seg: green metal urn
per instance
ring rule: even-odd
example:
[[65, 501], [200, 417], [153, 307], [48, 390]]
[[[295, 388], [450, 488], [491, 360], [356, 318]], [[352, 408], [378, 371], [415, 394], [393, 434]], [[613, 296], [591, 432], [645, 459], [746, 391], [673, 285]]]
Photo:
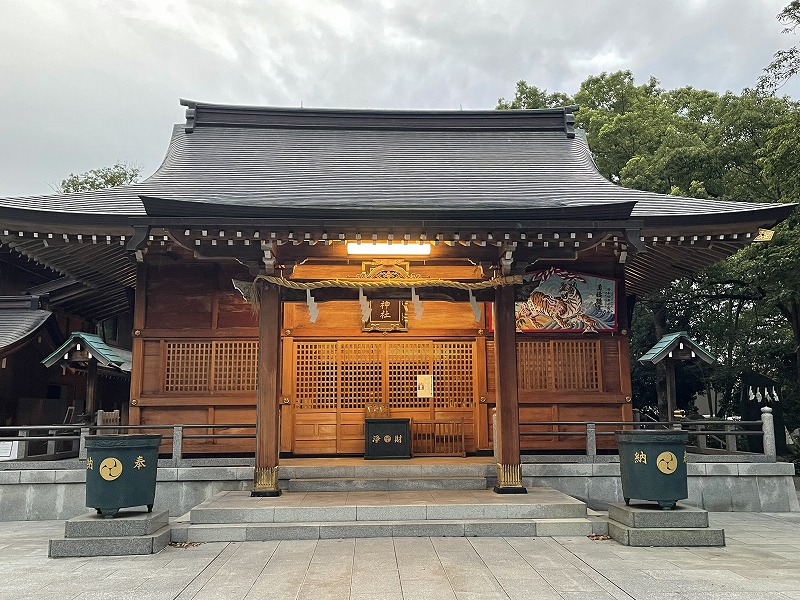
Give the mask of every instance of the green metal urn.
[[654, 501], [663, 509], [673, 509], [678, 501], [688, 497], [687, 481], [686, 452], [688, 433], [680, 430], [629, 430], [615, 432], [619, 453], [621, 479], [623, 496], [627, 505], [631, 499]]
[[117, 514], [120, 508], [145, 506], [150, 513], [154, 503], [158, 456], [158, 451], [161, 441], [162, 435], [135, 434], [137, 435], [95, 435], [86, 437], [86, 506], [95, 509], [106, 518], [112, 518]]

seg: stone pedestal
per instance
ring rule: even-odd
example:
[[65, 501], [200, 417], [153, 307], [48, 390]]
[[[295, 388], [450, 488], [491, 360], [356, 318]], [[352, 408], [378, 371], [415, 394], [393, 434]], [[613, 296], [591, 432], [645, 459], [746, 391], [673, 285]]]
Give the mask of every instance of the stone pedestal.
[[673, 510], [665, 511], [653, 504], [633, 504], [629, 506], [622, 504], [610, 504], [609, 509], [609, 534], [615, 541], [627, 546], [669, 547], [682, 546], [725, 546], [724, 529], [709, 528], [708, 511], [678, 503]]
[[50, 540], [48, 556], [52, 558], [96, 556], [109, 556], [151, 554], [159, 552], [170, 542], [170, 534], [169, 517], [167, 511], [156, 511], [149, 513], [143, 511], [121, 513], [116, 519], [106, 519], [94, 512], [84, 514], [69, 520], [65, 524], [65, 538]]

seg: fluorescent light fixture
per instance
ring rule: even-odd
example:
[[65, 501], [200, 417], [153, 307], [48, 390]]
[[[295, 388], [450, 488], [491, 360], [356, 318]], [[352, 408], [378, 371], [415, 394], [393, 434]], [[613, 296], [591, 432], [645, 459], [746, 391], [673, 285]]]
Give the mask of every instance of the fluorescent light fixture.
[[381, 255], [404, 256], [426, 256], [430, 255], [431, 247], [429, 243], [412, 243], [404, 244], [374, 243], [364, 242], [366, 243], [347, 242], [347, 253], [350, 255]]

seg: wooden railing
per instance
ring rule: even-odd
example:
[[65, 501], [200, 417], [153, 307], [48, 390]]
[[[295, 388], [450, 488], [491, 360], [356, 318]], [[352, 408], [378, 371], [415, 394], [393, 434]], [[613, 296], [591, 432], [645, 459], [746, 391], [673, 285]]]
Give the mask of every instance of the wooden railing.
[[463, 418], [455, 421], [437, 420], [421, 420], [411, 419], [412, 452], [412, 456], [466, 456], [465, 443], [464, 423]]

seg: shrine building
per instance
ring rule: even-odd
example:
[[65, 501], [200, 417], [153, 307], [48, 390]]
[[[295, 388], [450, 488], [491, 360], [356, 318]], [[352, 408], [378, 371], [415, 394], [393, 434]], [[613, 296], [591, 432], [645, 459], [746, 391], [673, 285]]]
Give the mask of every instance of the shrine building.
[[[115, 318], [130, 327], [132, 357], [127, 422], [148, 425], [191, 424], [232, 425], [215, 431], [235, 434], [242, 424], [256, 424], [256, 436], [185, 441], [185, 453], [256, 453], [254, 493], [277, 494], [280, 457], [365, 454], [365, 417], [410, 418], [412, 445], [435, 428], [460, 441], [465, 454], [496, 452], [498, 492], [522, 492], [520, 454], [535, 451], [571, 451], [585, 447], [582, 436], [558, 435], [551, 422], [631, 421], [632, 407], [628, 336], [634, 299], [730, 256], [790, 214], [794, 206], [685, 198], [622, 188], [604, 179], [595, 167], [585, 139], [574, 127], [575, 108], [499, 111], [405, 111], [296, 109], [218, 105], [183, 100], [187, 119], [174, 127], [166, 158], [154, 174], [139, 184], [88, 192], [0, 199], [0, 243], [15, 256], [51, 269], [81, 288], [80, 296], [53, 293], [50, 308], [100, 324]], [[531, 430], [554, 435], [520, 436], [521, 421]], [[612, 449], [614, 436], [601, 436], [597, 446]]]

